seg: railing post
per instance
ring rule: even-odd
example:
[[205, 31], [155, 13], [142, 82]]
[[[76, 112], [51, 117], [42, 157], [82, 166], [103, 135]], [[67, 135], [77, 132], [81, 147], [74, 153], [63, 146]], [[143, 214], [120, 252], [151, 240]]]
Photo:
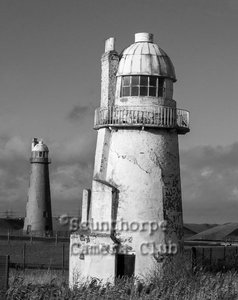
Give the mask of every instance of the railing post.
[[224, 251], [223, 255], [224, 255], [223, 259], [224, 261], [224, 265], [226, 265], [226, 247], [224, 245]]
[[212, 247], [210, 247], [209, 258], [210, 270], [212, 270]]
[[26, 253], [26, 243], [24, 243], [23, 246], [23, 269], [25, 272], [25, 267]]
[[197, 266], [197, 257], [196, 253], [197, 255], [196, 250], [196, 249], [197, 248], [193, 247], [191, 249], [191, 256], [192, 270], [194, 272]]
[[168, 114], [169, 110], [166, 106], [166, 126], [168, 126]]
[[64, 261], [65, 255], [65, 245], [63, 242], [62, 247], [62, 274], [64, 274], [64, 270], [65, 266], [64, 267], [65, 263], [65, 259]]
[[202, 251], [202, 264], [204, 267], [204, 251], [205, 251], [203, 246]]
[[6, 297], [4, 295], [8, 288], [9, 274], [9, 255], [5, 255], [7, 256], [0, 256], [0, 298], [2, 299], [6, 299]]

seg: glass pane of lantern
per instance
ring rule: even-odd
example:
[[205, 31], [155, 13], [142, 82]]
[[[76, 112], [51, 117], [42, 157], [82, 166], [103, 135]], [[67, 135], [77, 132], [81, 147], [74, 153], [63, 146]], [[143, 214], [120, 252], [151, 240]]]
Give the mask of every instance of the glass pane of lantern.
[[138, 96], [139, 94], [139, 88], [137, 87], [132, 87], [131, 90], [131, 96]]
[[132, 76], [132, 86], [139, 85], [139, 76]]
[[122, 96], [130, 96], [130, 87], [124, 87], [123, 90]]
[[147, 96], [148, 90], [148, 88], [146, 87], [140, 87], [140, 96]]
[[123, 77], [123, 81], [122, 85], [125, 86], [129, 86], [130, 84], [130, 76], [125, 76]]
[[149, 85], [152, 86], [156, 87], [156, 85], [157, 77], [153, 76], [150, 76], [149, 79]]
[[140, 85], [143, 86], [148, 86], [148, 76], [140, 76]]
[[156, 87], [149, 87], [149, 96], [154, 96], [155, 98], [156, 94]]

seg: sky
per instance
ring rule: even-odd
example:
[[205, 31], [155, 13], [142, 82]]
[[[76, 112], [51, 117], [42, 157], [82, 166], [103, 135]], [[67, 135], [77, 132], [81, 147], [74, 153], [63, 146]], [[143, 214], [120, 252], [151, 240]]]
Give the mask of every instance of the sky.
[[238, 19], [238, 0], [86, 0], [0, 0], [0, 216], [10, 209], [16, 215], [24, 216], [29, 182], [30, 166], [29, 162], [31, 138], [41, 137], [49, 147], [52, 160], [50, 167], [51, 191], [53, 215], [59, 215], [63, 213], [75, 214], [80, 208], [83, 188], [90, 188], [92, 179], [96, 138], [96, 133], [93, 129], [94, 109], [100, 105], [100, 60], [103, 53], [105, 40], [110, 37], [116, 37], [116, 50], [120, 52], [134, 42], [134, 34], [138, 32], [150, 32], [154, 34], [154, 40], [170, 57], [175, 67], [177, 79], [174, 88], [174, 97], [178, 107], [189, 110], [191, 115], [191, 133], [179, 137], [184, 222], [211, 223], [238, 222], [238, 120], [237, 116], [238, 110], [238, 41], [237, 37]]

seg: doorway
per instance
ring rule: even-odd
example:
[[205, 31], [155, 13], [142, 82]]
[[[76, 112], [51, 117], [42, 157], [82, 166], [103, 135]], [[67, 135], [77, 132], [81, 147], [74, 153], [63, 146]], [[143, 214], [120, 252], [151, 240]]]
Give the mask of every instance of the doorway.
[[119, 277], [126, 276], [130, 277], [134, 275], [135, 265], [135, 255], [133, 254], [117, 254], [116, 257], [115, 262], [116, 264], [115, 269], [116, 277]]

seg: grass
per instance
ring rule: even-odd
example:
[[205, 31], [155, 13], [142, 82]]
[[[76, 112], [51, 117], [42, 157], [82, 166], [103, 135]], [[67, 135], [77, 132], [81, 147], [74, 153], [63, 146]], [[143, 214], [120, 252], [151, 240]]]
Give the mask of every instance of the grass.
[[25, 300], [30, 299], [32, 300], [37, 299], [65, 299], [102, 300], [104, 299], [117, 300], [121, 299], [126, 300], [135, 300], [146, 299], [151, 300], [158, 299], [165, 300], [169, 299], [173, 300], [199, 300], [204, 299], [215, 300], [227, 300], [238, 299], [238, 273], [233, 270], [214, 273], [205, 271], [201, 268], [194, 273], [183, 260], [175, 262], [169, 262], [164, 272], [163, 279], [160, 278], [156, 272], [150, 276], [149, 280], [144, 281], [142, 280], [122, 278], [117, 280], [115, 284], [102, 284], [97, 278], [72, 290], [68, 289], [67, 275], [63, 277], [61, 272], [43, 271], [11, 272], [10, 288], [7, 293], [7, 299]]
[[47, 269], [49, 270], [32, 270], [28, 269], [24, 271], [22, 270], [10, 269], [9, 280], [9, 286], [11, 287], [21, 282], [21, 285], [27, 285], [31, 284], [38, 285], [45, 285], [49, 283], [53, 283], [58, 286], [62, 284], [68, 284], [68, 272], [63, 273], [62, 275], [62, 271], [53, 270]]

